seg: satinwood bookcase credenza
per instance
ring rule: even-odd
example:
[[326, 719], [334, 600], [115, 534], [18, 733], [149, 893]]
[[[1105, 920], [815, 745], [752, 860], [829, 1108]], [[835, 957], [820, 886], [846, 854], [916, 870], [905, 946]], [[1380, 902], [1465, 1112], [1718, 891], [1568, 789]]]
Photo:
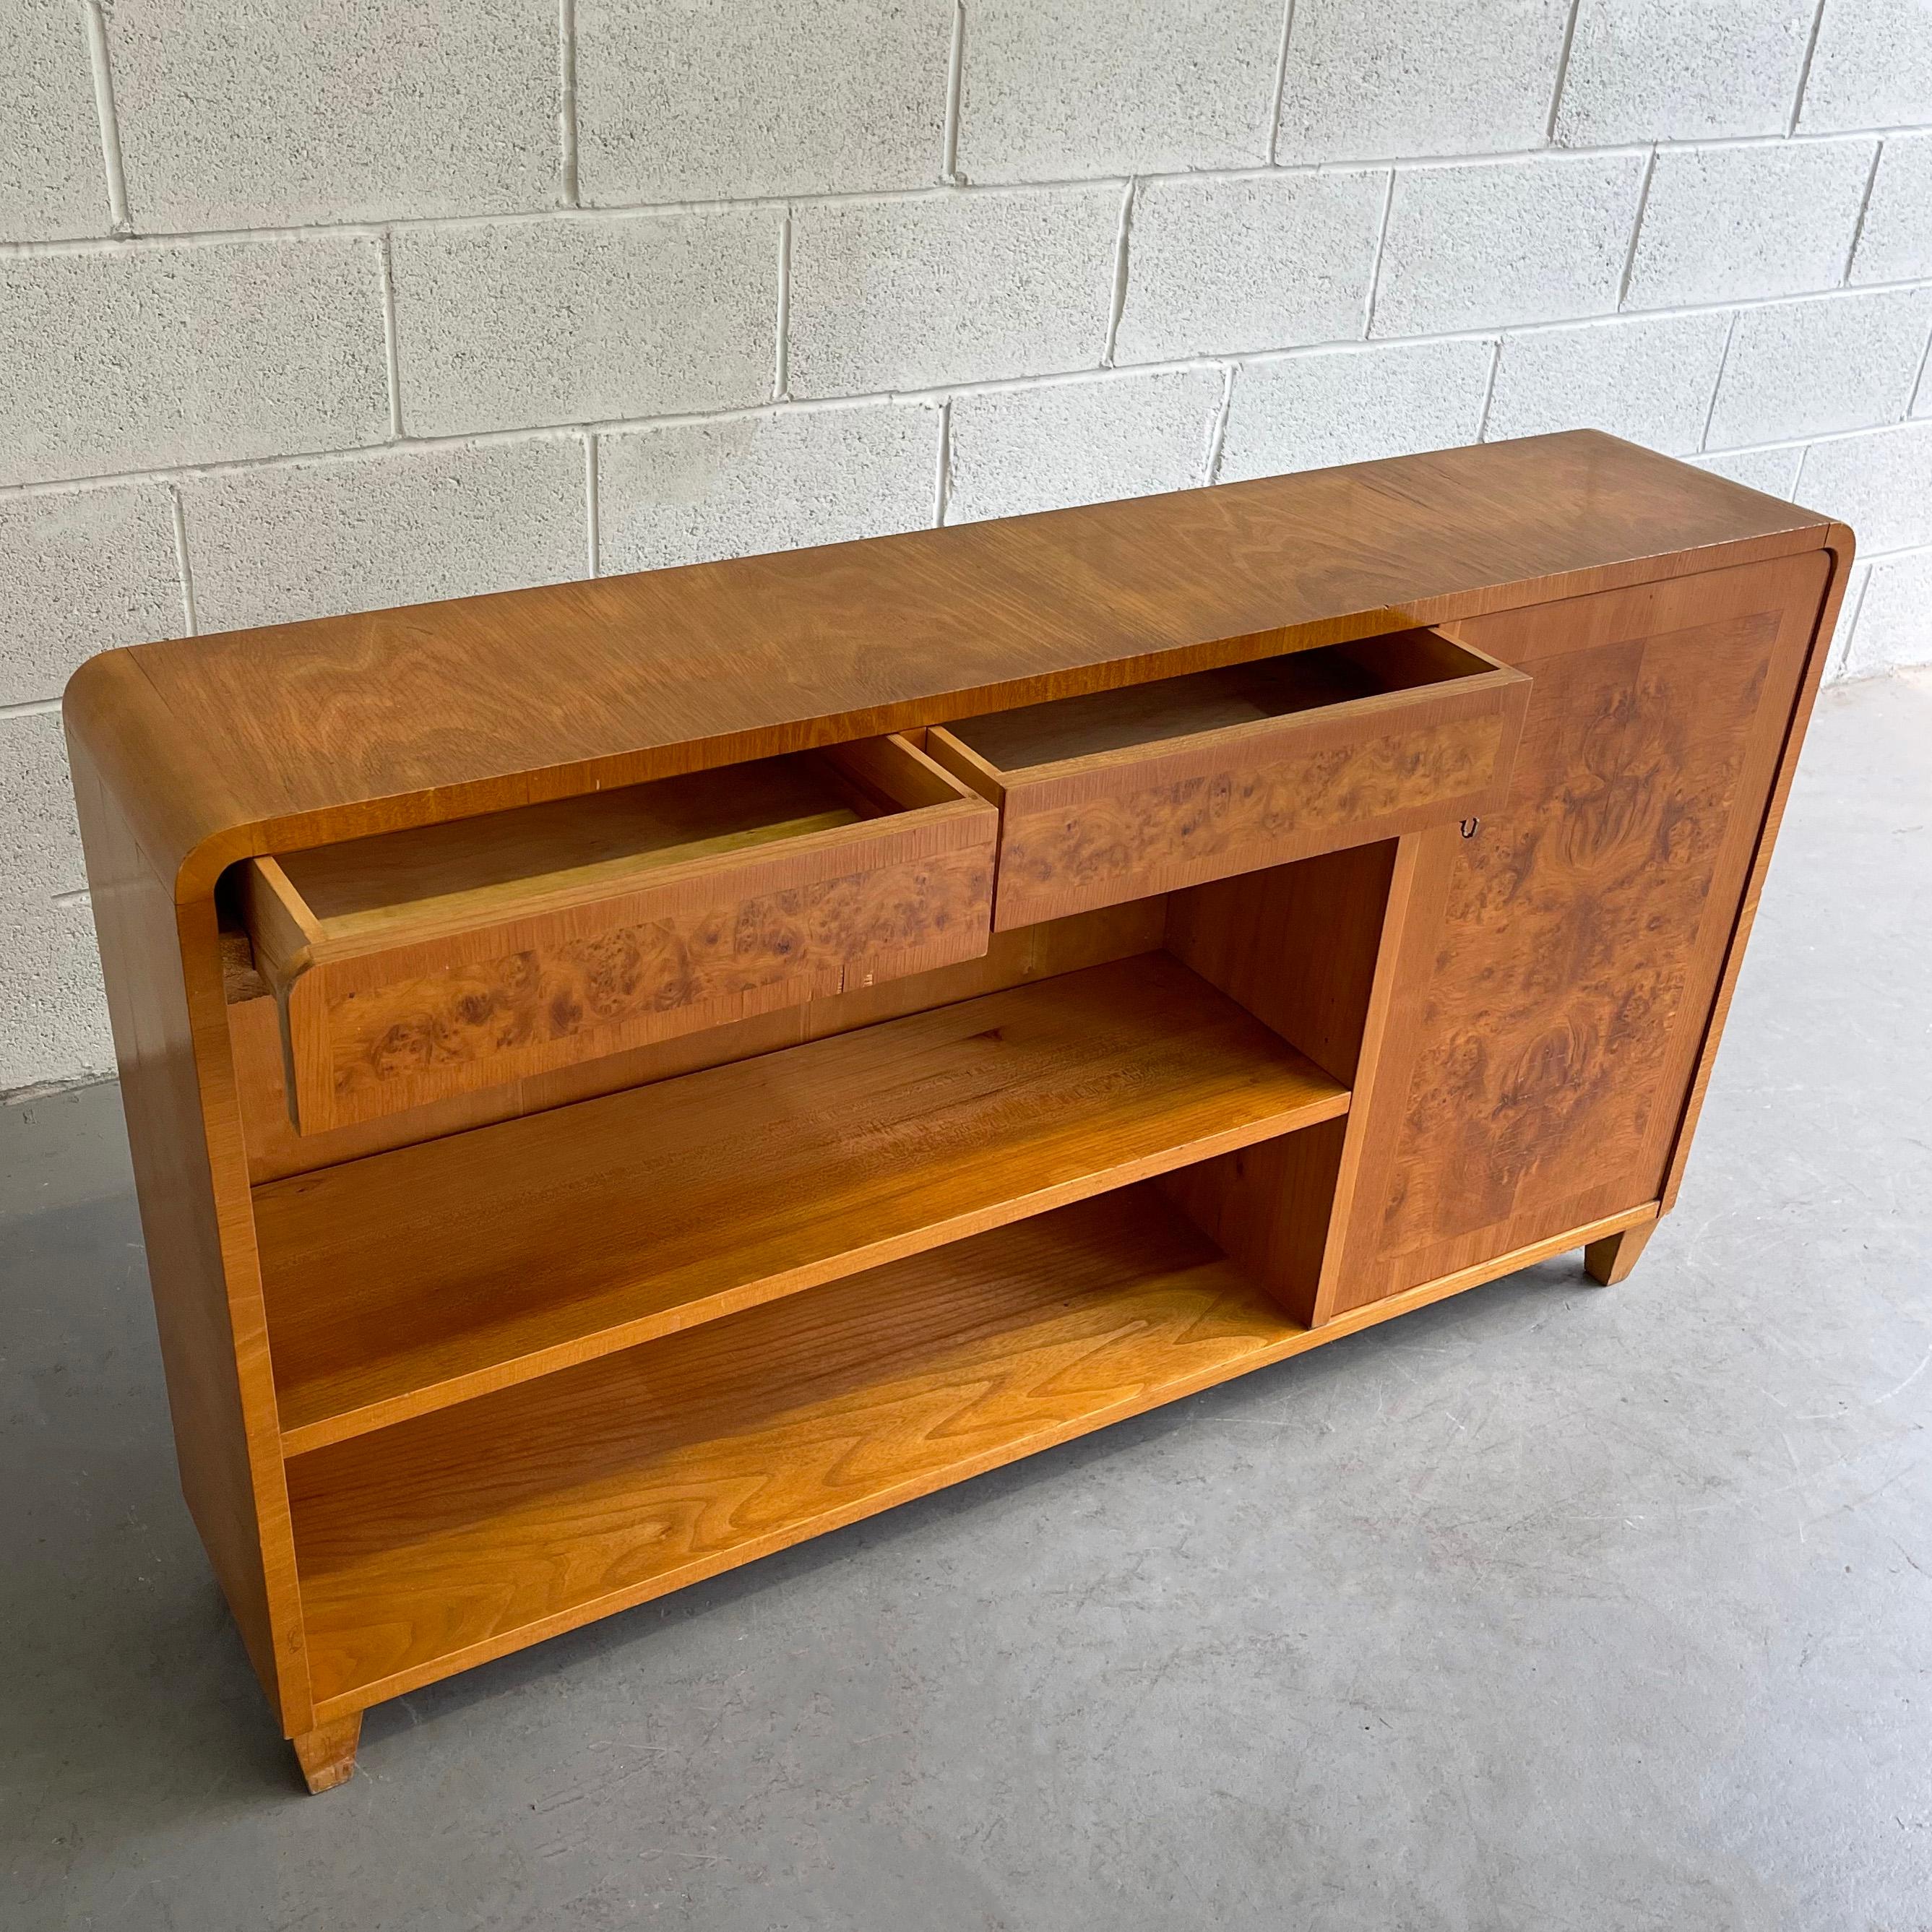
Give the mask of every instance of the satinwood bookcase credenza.
[[67, 726], [184, 1492], [250, 1655], [314, 1790], [350, 1776], [363, 1710], [378, 1701], [1568, 1249], [1613, 1283], [1673, 1202], [1851, 558], [1850, 533], [1825, 518], [1595, 433], [1576, 433], [843, 545], [111, 651], [82, 667], [67, 693]]

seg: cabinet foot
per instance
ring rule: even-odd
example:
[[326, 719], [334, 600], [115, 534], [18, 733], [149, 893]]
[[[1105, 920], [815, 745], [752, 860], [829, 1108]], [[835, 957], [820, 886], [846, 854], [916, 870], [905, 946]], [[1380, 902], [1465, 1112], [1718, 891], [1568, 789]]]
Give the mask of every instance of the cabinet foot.
[[346, 1717], [328, 1722], [294, 1737], [292, 1742], [310, 1792], [315, 1795], [346, 1783], [353, 1774], [363, 1714], [358, 1711]]
[[1636, 1264], [1659, 1221], [1655, 1218], [1586, 1245], [1585, 1250], [1586, 1270], [1598, 1282], [1606, 1286], [1618, 1285], [1627, 1278]]

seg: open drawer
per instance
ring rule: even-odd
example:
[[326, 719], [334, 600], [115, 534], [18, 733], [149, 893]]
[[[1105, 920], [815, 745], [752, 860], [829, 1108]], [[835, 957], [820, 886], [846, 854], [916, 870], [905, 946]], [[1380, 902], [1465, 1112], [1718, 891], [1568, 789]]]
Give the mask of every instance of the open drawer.
[[1415, 630], [998, 712], [929, 730], [929, 752], [1001, 808], [1003, 820], [994, 925], [1000, 931], [1192, 885], [1494, 809], [1506, 796], [1528, 693], [1528, 677], [1431, 630]]
[[904, 739], [894, 736], [782, 757], [246, 862], [238, 868], [240, 906], [260, 969], [280, 1003], [292, 1111], [299, 1129], [310, 1132], [981, 954], [988, 944], [997, 812]]

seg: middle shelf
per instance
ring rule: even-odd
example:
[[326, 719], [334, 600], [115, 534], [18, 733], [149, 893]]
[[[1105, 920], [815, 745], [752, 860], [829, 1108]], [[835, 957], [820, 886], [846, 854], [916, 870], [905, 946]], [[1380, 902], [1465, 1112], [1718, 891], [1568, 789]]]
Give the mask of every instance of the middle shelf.
[[1348, 1090], [1168, 953], [1149, 952], [617, 1094], [270, 1183], [254, 1190], [256, 1228], [285, 1453], [292, 1456], [1346, 1113]]

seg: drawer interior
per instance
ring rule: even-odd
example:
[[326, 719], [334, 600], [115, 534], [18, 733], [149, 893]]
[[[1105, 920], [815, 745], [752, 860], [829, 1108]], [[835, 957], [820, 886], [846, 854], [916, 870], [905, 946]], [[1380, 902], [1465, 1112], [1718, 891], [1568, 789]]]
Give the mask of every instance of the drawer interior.
[[948, 724], [946, 731], [996, 771], [1011, 772], [1259, 722], [1381, 694], [1448, 683], [1495, 670], [1495, 664], [1429, 629], [1413, 630], [988, 714]]
[[615, 887], [659, 868], [850, 825], [938, 801], [936, 796], [893, 796], [880, 764], [862, 772], [855, 762], [816, 751], [783, 756], [280, 855], [277, 864], [311, 918], [332, 938], [361, 938], [434, 920], [495, 917], [510, 906]]
[[765, 1012], [854, 983], [869, 984], [983, 953], [989, 926], [996, 810], [902, 737], [886, 736], [244, 861], [232, 872], [233, 910], [247, 932], [256, 979], [275, 996], [292, 1118], [306, 1134]]

